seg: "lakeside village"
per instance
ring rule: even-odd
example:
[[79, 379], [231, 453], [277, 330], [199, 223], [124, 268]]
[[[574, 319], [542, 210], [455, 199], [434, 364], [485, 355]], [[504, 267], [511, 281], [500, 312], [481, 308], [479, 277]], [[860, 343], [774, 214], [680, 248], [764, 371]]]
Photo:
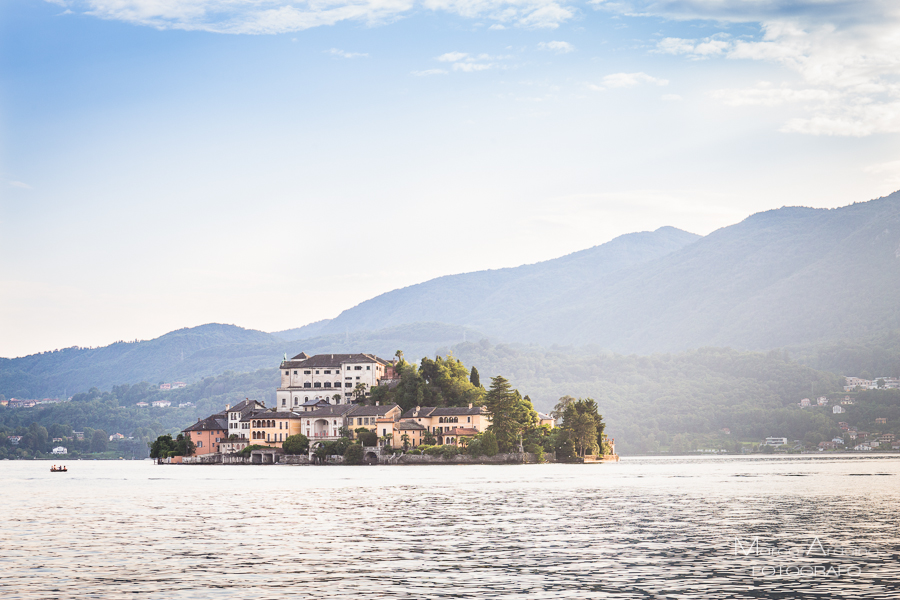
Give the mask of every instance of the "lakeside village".
[[555, 417], [535, 411], [528, 396], [523, 397], [502, 377], [494, 377], [488, 391], [481, 387], [476, 369], [470, 374], [457, 359], [433, 360], [435, 380], [442, 379], [451, 401], [441, 406], [410, 405], [410, 393], [418, 401], [423, 390], [403, 390], [402, 370], [408, 366], [400, 354], [391, 362], [369, 354], [329, 354], [310, 356], [302, 353], [280, 364], [281, 383], [276, 392], [276, 406], [267, 408], [263, 402], [247, 399], [186, 427], [176, 438], [161, 435], [151, 446], [151, 457], [164, 464], [402, 464], [448, 462], [456, 463], [597, 462], [616, 459], [614, 441], [603, 434], [604, 425], [594, 400], [571, 400], [558, 408], [563, 426], [558, 429]]

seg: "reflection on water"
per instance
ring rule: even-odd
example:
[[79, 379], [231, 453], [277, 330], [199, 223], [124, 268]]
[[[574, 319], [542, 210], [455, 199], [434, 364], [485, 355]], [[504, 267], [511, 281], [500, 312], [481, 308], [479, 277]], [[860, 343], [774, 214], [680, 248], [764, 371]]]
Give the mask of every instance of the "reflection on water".
[[351, 467], [156, 466], [148, 462], [70, 462], [68, 474], [50, 474], [48, 462], [0, 461], [5, 509], [0, 534], [0, 598], [67, 598], [361, 598], [900, 598], [900, 540], [900, 459], [893, 457], [736, 458], [624, 459], [619, 464], [581, 465]]

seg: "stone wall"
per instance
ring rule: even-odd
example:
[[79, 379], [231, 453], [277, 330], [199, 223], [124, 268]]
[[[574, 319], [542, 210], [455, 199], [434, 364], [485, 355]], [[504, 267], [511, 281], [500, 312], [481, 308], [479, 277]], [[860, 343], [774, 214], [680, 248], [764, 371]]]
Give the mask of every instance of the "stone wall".
[[[536, 453], [509, 453], [507, 454], [498, 454], [490, 457], [486, 456], [475, 457], [467, 455], [457, 455], [447, 460], [443, 456], [421, 455], [414, 455], [406, 454], [399, 457], [394, 464], [532, 464], [538, 462]], [[545, 453], [544, 458], [545, 462], [551, 462], [554, 457], [552, 453]]]

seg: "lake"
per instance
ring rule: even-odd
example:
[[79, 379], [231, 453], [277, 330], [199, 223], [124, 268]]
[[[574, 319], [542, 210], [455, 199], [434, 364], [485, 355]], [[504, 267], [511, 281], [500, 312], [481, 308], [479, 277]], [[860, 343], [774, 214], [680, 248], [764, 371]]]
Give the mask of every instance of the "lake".
[[483, 598], [513, 599], [604, 598], [900, 598], [900, 459], [896, 456], [624, 458], [618, 463], [590, 465], [433, 466], [223, 466], [153, 465], [150, 461], [69, 461], [67, 474], [49, 473], [49, 461], [1, 461], [3, 508], [0, 595], [3, 599], [96, 598], [240, 598], [244, 599]]

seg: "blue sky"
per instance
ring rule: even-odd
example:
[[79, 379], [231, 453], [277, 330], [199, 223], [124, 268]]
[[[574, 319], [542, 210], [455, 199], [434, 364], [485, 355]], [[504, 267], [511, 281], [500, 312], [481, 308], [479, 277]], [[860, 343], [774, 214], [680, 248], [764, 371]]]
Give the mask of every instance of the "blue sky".
[[623, 233], [671, 225], [704, 234], [762, 210], [788, 205], [831, 207], [878, 197], [900, 188], [900, 10], [891, 2], [724, 0], [621, 2], [391, 0], [298, 2], [279, 0], [6, 0], [0, 14], [0, 356], [156, 336], [172, 329], [216, 321], [273, 331], [328, 317], [379, 293], [445, 274], [535, 262], [602, 243]]

